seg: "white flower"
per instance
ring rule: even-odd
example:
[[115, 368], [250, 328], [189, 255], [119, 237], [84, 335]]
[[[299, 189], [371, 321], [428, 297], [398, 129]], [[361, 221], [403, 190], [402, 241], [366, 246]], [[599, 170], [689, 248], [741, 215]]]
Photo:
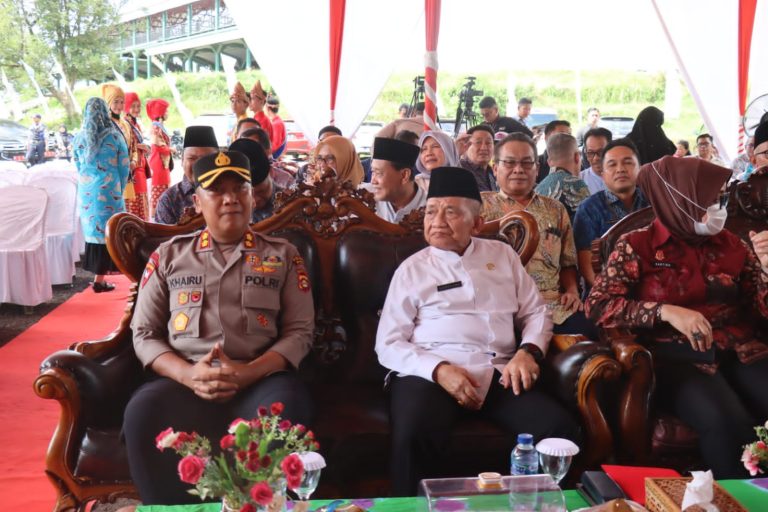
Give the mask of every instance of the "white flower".
[[157, 447], [161, 449], [168, 448], [172, 448], [177, 440], [180, 434], [179, 432], [172, 432], [157, 440]]

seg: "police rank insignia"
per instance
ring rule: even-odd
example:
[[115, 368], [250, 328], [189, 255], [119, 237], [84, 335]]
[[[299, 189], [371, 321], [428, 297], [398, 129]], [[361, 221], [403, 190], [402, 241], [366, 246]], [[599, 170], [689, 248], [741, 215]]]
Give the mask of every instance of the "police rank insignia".
[[243, 243], [244, 247], [250, 249], [254, 247], [255, 246], [254, 241], [254, 237], [253, 233], [250, 232], [246, 232]]
[[173, 322], [174, 328], [177, 331], [185, 331], [188, 324], [189, 318], [184, 312], [178, 314], [175, 318]]
[[199, 249], [206, 249], [210, 247], [210, 234], [206, 228], [201, 234], [200, 238]]
[[305, 267], [303, 259], [297, 255], [292, 260], [295, 266], [296, 271], [297, 275], [298, 289], [303, 292], [307, 292], [310, 291], [311, 287], [310, 281]]
[[202, 292], [199, 290], [195, 290], [190, 293], [190, 298], [193, 303], [196, 303], [200, 301], [202, 296]]
[[156, 269], [159, 261], [159, 256], [157, 252], [153, 252], [150, 256], [143, 272], [141, 282], [141, 287], [143, 288]]
[[262, 328], [266, 328], [269, 324], [268, 320], [264, 314], [258, 312], [257, 316], [257, 320], [260, 325]]
[[190, 296], [188, 292], [180, 292], [178, 295], [178, 300], [177, 298], [178, 305], [185, 305], [189, 302]]

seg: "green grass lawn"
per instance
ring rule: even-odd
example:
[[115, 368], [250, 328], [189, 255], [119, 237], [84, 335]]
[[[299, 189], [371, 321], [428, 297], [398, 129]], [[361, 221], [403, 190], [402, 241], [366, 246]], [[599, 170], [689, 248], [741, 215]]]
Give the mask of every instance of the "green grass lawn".
[[[615, 71], [585, 71], [581, 73], [582, 95], [582, 112], [584, 116], [588, 107], [597, 106], [604, 115], [635, 117], [642, 108], [652, 104], [664, 110], [665, 77], [663, 73]], [[556, 109], [560, 118], [569, 119], [576, 129], [578, 125], [576, 106], [576, 74], [572, 71], [530, 71], [515, 73], [516, 97], [526, 96], [532, 98], [536, 107]], [[195, 116], [208, 113], [226, 113], [230, 110], [224, 73], [177, 73], [176, 80], [183, 102]], [[368, 119], [388, 121], [394, 118], [399, 105], [410, 100], [413, 89], [413, 74], [400, 72], [392, 75], [369, 113]], [[664, 127], [669, 138], [675, 140], [682, 138], [693, 139], [702, 129], [702, 119], [685, 85], [681, 83], [682, 95], [679, 119], [666, 119]], [[174, 104], [170, 90], [164, 78], [156, 77], [151, 79], [140, 79], [130, 83], [130, 88], [139, 94], [143, 101], [157, 96], [171, 102], [170, 116], [166, 125], [171, 128], [183, 127], [183, 122]], [[464, 74], [441, 73], [438, 78], [438, 93], [447, 112], [442, 113], [444, 119], [452, 119], [455, 114], [459, 91], [464, 83]], [[503, 109], [507, 102], [507, 72], [477, 75], [476, 87], [488, 95], [494, 96]], [[256, 69], [236, 73], [238, 78], [248, 91], [258, 78], [267, 90], [270, 82]], [[98, 86], [76, 90], [75, 94], [82, 107], [89, 97], [100, 94]], [[45, 121], [53, 127], [64, 120], [64, 110], [51, 100], [52, 118]], [[290, 104], [282, 104], [283, 112], [290, 112]], [[70, 123], [70, 128], [76, 128], [77, 121]]]

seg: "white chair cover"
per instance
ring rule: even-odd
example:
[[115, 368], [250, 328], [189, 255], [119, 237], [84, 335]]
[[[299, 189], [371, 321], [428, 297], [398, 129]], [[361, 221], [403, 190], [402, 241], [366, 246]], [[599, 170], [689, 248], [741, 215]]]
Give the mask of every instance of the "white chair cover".
[[10, 160], [0, 160], [0, 173], [7, 171], [23, 171], [21, 172], [28, 170], [25, 164], [21, 162]]
[[0, 195], [0, 302], [12, 303], [27, 306], [34, 306], [52, 299], [52, 290], [45, 249], [45, 222], [48, 205], [48, 196], [45, 190], [28, 186], [12, 186], [3, 189]]
[[47, 192], [49, 200], [45, 224], [46, 228], [46, 249], [48, 265], [52, 285], [71, 284], [75, 271], [75, 262], [79, 255], [76, 243], [76, 218], [77, 182], [75, 177], [63, 175], [57, 176], [33, 175], [28, 181], [28, 185], [43, 189]]
[[26, 168], [22, 170], [16, 169], [0, 169], [0, 180], [13, 184], [18, 185], [23, 185], [27, 178], [27, 173]]

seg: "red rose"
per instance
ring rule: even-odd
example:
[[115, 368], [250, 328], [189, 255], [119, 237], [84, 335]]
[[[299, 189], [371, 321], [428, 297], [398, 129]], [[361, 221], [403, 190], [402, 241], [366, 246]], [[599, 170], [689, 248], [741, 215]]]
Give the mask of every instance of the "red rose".
[[[297, 454], [291, 454], [286, 456], [281, 463], [281, 468], [285, 475], [288, 482], [294, 482], [298, 479], [300, 481], [303, 475], [304, 468], [301, 460]], [[297, 485], [291, 486], [289, 487], [297, 487]]]
[[179, 432], [177, 439], [173, 442], [172, 447], [177, 450], [181, 448], [184, 443], [190, 442], [194, 440], [197, 434], [194, 432], [191, 434], [184, 432]]
[[178, 465], [178, 473], [181, 481], [190, 484], [197, 484], [197, 483], [203, 474], [205, 467], [205, 461], [200, 457], [189, 455], [181, 459]]
[[242, 418], [238, 418], [233, 421], [229, 424], [228, 431], [231, 435], [235, 433], [236, 429], [240, 423], [245, 423], [247, 426], [248, 422]]
[[235, 441], [235, 436], [230, 434], [226, 434], [228, 435], [223, 436], [220, 441], [220, 446], [222, 450], [226, 450], [230, 448], [234, 445]]
[[268, 413], [266, 407], [262, 406], [259, 406], [257, 410], [258, 416], [266, 416]]
[[155, 440], [157, 448], [162, 451], [166, 448], [171, 447], [177, 438], [178, 436], [176, 435], [171, 427], [169, 427], [158, 434]]
[[311, 430], [306, 432], [306, 437], [310, 439], [314, 439], [314, 434]]
[[251, 497], [253, 501], [262, 506], [266, 506], [270, 504], [273, 498], [273, 494], [272, 490], [269, 485], [265, 482], [258, 482], [251, 488], [250, 493]]
[[306, 432], [307, 429], [306, 428], [303, 424], [296, 424], [296, 430], [299, 435], [300, 435]]
[[239, 451], [236, 454], [237, 459], [242, 462], [245, 461], [248, 455], [249, 454], [245, 451], [241, 451], [243, 450]]
[[254, 506], [250, 503], [245, 503], [241, 508], [239, 512], [256, 512], [256, 510]]
[[270, 466], [272, 462], [272, 458], [268, 455], [264, 455], [261, 459], [260, 463], [262, 467], [266, 468]]
[[286, 480], [286, 484], [288, 488], [294, 490], [298, 488], [301, 484], [302, 481], [302, 477], [287, 477]]
[[252, 429], [261, 429], [262, 425], [261, 419], [257, 418], [254, 418], [250, 423]]
[[260, 461], [257, 453], [251, 452], [253, 453], [249, 453], [248, 460], [246, 464], [247, 469], [252, 472], [257, 472], [260, 467]]
[[276, 402], [271, 405], [271, 414], [275, 416], [279, 415], [283, 412], [284, 408], [284, 404], [281, 402]]
[[291, 426], [291, 422], [290, 421], [286, 419], [287, 420], [283, 420], [279, 423], [278, 428], [282, 431], [288, 430]]

